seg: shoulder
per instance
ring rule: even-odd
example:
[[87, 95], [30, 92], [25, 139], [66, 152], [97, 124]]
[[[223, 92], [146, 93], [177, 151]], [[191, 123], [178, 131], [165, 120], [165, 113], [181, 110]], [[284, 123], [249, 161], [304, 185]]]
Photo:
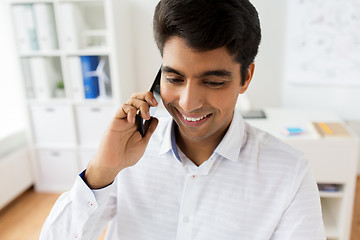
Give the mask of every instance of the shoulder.
[[309, 169], [309, 162], [304, 156], [303, 152], [289, 145], [272, 135], [254, 127], [245, 122], [245, 128], [246, 142], [243, 151], [245, 155], [251, 156], [258, 171], [263, 171], [271, 174], [274, 176], [278, 175], [278, 177], [292, 179], [298, 177], [302, 177]]

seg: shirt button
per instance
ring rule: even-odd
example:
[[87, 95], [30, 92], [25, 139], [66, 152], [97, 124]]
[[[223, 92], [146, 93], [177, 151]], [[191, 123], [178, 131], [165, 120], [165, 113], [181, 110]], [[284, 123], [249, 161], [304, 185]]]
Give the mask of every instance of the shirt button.
[[183, 217], [183, 222], [185, 223], [189, 223], [190, 220], [188, 216], [184, 216], [186, 217]]
[[93, 207], [95, 205], [91, 202], [88, 202], [89, 207]]

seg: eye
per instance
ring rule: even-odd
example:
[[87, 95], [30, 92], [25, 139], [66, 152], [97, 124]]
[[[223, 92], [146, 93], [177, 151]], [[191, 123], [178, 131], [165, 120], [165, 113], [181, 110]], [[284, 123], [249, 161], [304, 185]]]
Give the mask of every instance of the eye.
[[222, 81], [207, 81], [203, 83], [205, 83], [205, 84], [211, 87], [216, 88], [217, 88], [222, 86], [226, 83]]
[[167, 77], [166, 76], [166, 80], [170, 83], [174, 84], [178, 84], [183, 82], [183, 80], [179, 78]]

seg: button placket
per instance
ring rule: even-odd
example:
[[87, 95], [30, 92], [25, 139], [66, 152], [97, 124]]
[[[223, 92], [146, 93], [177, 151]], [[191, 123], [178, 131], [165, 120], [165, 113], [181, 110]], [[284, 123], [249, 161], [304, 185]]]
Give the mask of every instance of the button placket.
[[183, 195], [179, 214], [179, 218], [178, 233], [177, 240], [191, 239], [192, 219], [195, 213], [197, 203], [198, 193], [198, 175], [194, 174], [188, 174], [185, 181]]

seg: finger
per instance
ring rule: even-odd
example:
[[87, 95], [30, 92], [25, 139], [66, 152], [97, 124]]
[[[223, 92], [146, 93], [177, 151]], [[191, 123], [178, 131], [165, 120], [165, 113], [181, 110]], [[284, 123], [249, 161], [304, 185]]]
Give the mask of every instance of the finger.
[[147, 144], [149, 141], [156, 128], [158, 124], [158, 119], [154, 117], [153, 118], [152, 116], [150, 125], [149, 127], [144, 137], [143, 136], [143, 141]]
[[117, 119], [125, 119], [127, 117], [127, 113], [124, 109], [124, 106], [125, 104], [121, 106], [117, 111], [114, 118]]
[[152, 92], [148, 91], [149, 92], [141, 93], [136, 93], [131, 96], [131, 98], [135, 99], [142, 100], [148, 103], [148, 105], [149, 105], [154, 107], [158, 105], [158, 103], [154, 96]]
[[140, 110], [141, 114], [142, 117], [147, 120], [150, 119], [149, 107], [148, 103], [143, 100], [135, 99], [133, 98], [128, 101], [127, 104], [132, 106]]
[[122, 111], [124, 112], [129, 123], [134, 124], [135, 122], [135, 120], [136, 114], [138, 110], [133, 106], [128, 104], [124, 104], [122, 107]]

